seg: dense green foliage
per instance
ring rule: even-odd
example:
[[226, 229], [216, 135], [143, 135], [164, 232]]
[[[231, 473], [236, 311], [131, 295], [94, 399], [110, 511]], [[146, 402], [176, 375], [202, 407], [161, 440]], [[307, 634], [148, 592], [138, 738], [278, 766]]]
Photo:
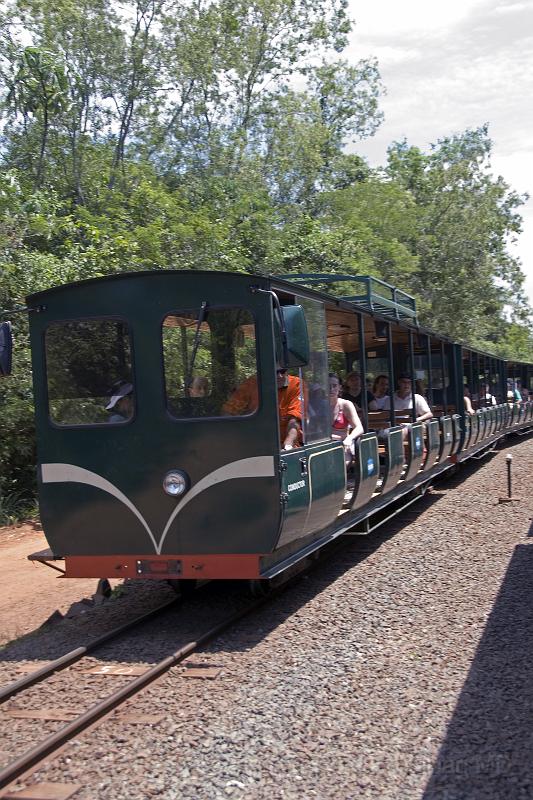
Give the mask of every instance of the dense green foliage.
[[[0, 179], [0, 308], [13, 308], [30, 292], [69, 281], [125, 270], [160, 268], [247, 270], [279, 274], [290, 271], [351, 272], [376, 275], [416, 295], [425, 324], [503, 355], [533, 360], [533, 350], [519, 264], [508, 254], [508, 241], [520, 231], [520, 197], [490, 171], [491, 144], [486, 127], [441, 140], [426, 154], [404, 142], [391, 144], [387, 169], [374, 171], [356, 154], [358, 141], [373, 134], [380, 123], [380, 77], [373, 60], [350, 64], [341, 59], [351, 25], [346, 13], [346, 0], [223, 0], [179, 2], [168, 0], [53, 0], [9, 0], [0, 16], [2, 131]], [[16, 367], [14, 377], [0, 384], [0, 497], [31, 489], [34, 462], [29, 354], [23, 314], [16, 316]]]

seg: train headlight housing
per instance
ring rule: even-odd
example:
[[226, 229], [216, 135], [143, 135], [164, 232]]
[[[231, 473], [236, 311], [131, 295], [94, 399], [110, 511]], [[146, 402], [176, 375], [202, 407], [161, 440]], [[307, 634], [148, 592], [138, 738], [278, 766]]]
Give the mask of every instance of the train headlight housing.
[[179, 470], [172, 470], [167, 472], [163, 480], [163, 488], [166, 494], [173, 497], [180, 497], [186, 492], [189, 486], [189, 479], [187, 474]]

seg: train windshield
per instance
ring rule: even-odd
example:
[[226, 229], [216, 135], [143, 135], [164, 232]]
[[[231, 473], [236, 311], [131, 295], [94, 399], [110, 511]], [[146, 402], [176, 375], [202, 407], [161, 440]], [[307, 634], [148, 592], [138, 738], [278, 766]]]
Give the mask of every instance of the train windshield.
[[46, 329], [45, 340], [49, 412], [52, 422], [60, 426], [124, 423], [133, 417], [134, 403], [130, 334], [128, 326], [124, 321], [115, 319], [88, 319], [53, 323]]
[[252, 314], [247, 309], [236, 307], [212, 308], [204, 304], [197, 310], [178, 310], [167, 315], [163, 321], [162, 335], [167, 407], [172, 415], [179, 418], [238, 416], [250, 415], [256, 412], [259, 404], [255, 324]]

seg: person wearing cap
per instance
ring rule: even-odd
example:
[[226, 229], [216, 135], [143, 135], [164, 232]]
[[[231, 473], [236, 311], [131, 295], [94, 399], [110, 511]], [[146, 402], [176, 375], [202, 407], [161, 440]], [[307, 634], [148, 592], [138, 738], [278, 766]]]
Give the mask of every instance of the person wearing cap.
[[[301, 409], [302, 403], [300, 396], [300, 382], [299, 378], [289, 375], [286, 369], [278, 365], [276, 372], [278, 396], [278, 407], [281, 445], [285, 451], [302, 444], [301, 431], [302, 413]], [[222, 414], [235, 416], [253, 413], [258, 407], [258, 389], [257, 376], [253, 375], [238, 386], [222, 407]]]
[[131, 383], [121, 383], [113, 390], [114, 392], [109, 402], [106, 407], [106, 411], [114, 411], [107, 421], [111, 423], [119, 423], [127, 421], [133, 414], [133, 387]]

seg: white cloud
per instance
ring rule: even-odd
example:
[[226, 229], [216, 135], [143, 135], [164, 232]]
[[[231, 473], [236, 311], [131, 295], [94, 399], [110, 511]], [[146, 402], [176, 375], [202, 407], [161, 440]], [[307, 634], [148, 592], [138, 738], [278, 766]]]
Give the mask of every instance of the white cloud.
[[508, 4], [504, 3], [504, 4], [498, 6], [492, 10], [491, 14], [498, 15], [511, 14], [525, 10], [526, 10], [530, 7], [530, 3], [512, 3]]
[[471, 7], [483, 5], [485, 0], [452, 0], [442, 3], [430, 0], [376, 0], [372, 3], [363, 3], [359, 0], [350, 0], [350, 11], [356, 22], [357, 29], [372, 37], [388, 36], [410, 31], [426, 31], [434, 29], [440, 29], [454, 24], [467, 16]]
[[[440, 138], [488, 123], [494, 145], [492, 163], [495, 174], [501, 174], [516, 191], [533, 193], [533, 102], [533, 3], [491, 0], [450, 0], [445, 4], [416, 0], [382, 0], [364, 5], [351, 0], [351, 12], [356, 21], [349, 57], [354, 60], [373, 55], [377, 56], [387, 93], [381, 104], [386, 120], [374, 138], [357, 145], [356, 150], [376, 165], [385, 161], [387, 147], [392, 141], [404, 138], [411, 144], [425, 148]], [[527, 290], [533, 305], [533, 199], [521, 211], [524, 218], [524, 232], [515, 248], [527, 277]]]

